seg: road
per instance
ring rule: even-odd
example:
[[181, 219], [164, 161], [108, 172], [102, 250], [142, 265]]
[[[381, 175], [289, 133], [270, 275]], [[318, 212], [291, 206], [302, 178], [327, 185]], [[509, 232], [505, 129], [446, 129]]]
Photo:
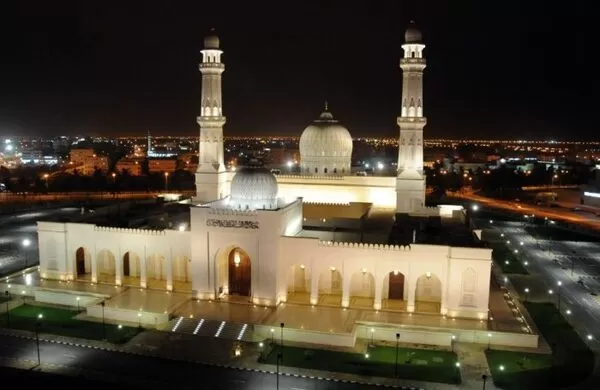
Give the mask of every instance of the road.
[[[34, 265], [39, 262], [38, 250], [37, 227], [36, 222], [41, 219], [66, 217], [75, 215], [80, 212], [80, 209], [71, 207], [65, 208], [46, 209], [38, 211], [32, 211], [22, 212], [0, 217], [0, 276], [8, 275], [26, 267]], [[25, 247], [24, 242], [30, 244]]]
[[[29, 194], [25, 196], [21, 194], [4, 193], [0, 193], [0, 203], [30, 203], [41, 202], [64, 201], [92, 200], [129, 199], [145, 199], [152, 198], [158, 195], [163, 194], [168, 191], [151, 192], [141, 191], [135, 192], [119, 192], [115, 193], [109, 192], [79, 192], [59, 193], [37, 194]], [[187, 196], [193, 196], [196, 192], [188, 190], [182, 191], [172, 191]]]
[[456, 198], [469, 200], [492, 208], [499, 209], [513, 213], [520, 213], [524, 215], [531, 214], [542, 217], [546, 217], [555, 220], [580, 225], [584, 227], [600, 231], [600, 219], [594, 215], [589, 213], [579, 212], [561, 208], [553, 208], [528, 204], [512, 201], [484, 197], [473, 193], [449, 193], [449, 196]]
[[[241, 390], [254, 390], [275, 389], [277, 377], [273, 374], [214, 367], [191, 363], [100, 350], [52, 343], [40, 341], [40, 353], [42, 363], [81, 369], [91, 372], [127, 378], [127, 382], [156, 383], [154, 387], [184, 389], [208, 388], [218, 390], [232, 389]], [[328, 389], [349, 390], [370, 390], [378, 386], [361, 385], [305, 378], [279, 376], [279, 390], [324, 390]], [[8, 336], [0, 336], [0, 358], [8, 358], [24, 360], [37, 361], [37, 355], [35, 341]]]
[[[510, 278], [514, 286], [519, 290], [519, 294], [524, 298], [525, 288], [529, 289], [529, 299], [542, 301], [549, 300], [558, 306], [560, 293], [560, 310], [576, 329], [580, 335], [596, 353], [600, 353], [600, 331], [597, 324], [600, 323], [600, 302], [592, 293], [600, 292], [600, 285], [597, 279], [600, 275], [600, 244], [593, 242], [584, 242], [545, 240], [538, 240], [526, 231], [522, 223], [518, 222], [507, 222], [495, 221], [491, 224], [485, 220], [478, 220], [479, 226], [494, 232], [496, 240], [509, 241], [508, 247], [514, 250], [518, 250], [518, 256], [531, 274], [541, 276], [541, 284], [533, 285], [528, 285], [528, 277], [519, 278], [517, 275]], [[560, 237], [560, 232], [558, 228], [556, 237]], [[587, 340], [588, 335], [592, 336], [592, 340]], [[572, 272], [570, 267], [575, 266]], [[548, 294], [551, 289], [553, 294]]]

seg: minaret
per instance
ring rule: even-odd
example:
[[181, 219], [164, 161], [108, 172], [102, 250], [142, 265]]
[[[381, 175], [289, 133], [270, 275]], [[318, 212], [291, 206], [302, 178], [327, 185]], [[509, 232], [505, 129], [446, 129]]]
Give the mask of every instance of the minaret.
[[150, 157], [152, 149], [151, 145], [151, 136], [150, 131], [148, 131], [147, 138], [147, 152], [146, 156], [149, 157]]
[[202, 63], [198, 66], [202, 76], [202, 91], [200, 115], [196, 120], [200, 127], [199, 150], [199, 162], [195, 178], [196, 190], [196, 200], [204, 202], [220, 199], [227, 196], [226, 190], [227, 174], [224, 162], [223, 129], [226, 120], [222, 112], [222, 99], [221, 76], [225, 69], [224, 65], [221, 61], [222, 52], [219, 48], [220, 42], [213, 29], [204, 40], [204, 50], [202, 50]]
[[422, 42], [421, 32], [415, 27], [414, 22], [411, 22], [405, 33], [405, 42], [402, 46], [405, 55], [400, 61], [400, 65], [403, 75], [401, 116], [397, 118], [397, 123], [400, 129], [397, 180], [396, 190], [397, 194], [397, 212], [408, 213], [425, 206], [425, 177], [423, 171], [423, 130], [427, 121], [423, 114], [423, 73], [426, 66], [426, 61], [422, 54], [425, 46]]

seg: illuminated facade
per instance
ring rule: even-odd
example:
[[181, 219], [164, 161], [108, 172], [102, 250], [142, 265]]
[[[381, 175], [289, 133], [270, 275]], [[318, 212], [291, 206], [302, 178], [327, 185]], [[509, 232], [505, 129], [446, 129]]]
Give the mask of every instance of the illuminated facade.
[[[206, 38], [201, 69], [203, 79], [200, 123], [200, 162], [196, 176], [197, 199], [190, 208], [190, 226], [156, 231], [95, 226], [91, 224], [38, 222], [40, 271], [45, 278], [68, 280], [81, 279], [118, 285], [133, 285], [145, 288], [152, 284], [168, 290], [176, 290], [176, 282], [188, 284], [194, 298], [214, 299], [229, 295], [244, 297], [257, 304], [272, 305], [287, 301], [290, 295], [305, 297], [307, 304], [319, 304], [321, 298], [347, 308], [354, 299], [368, 300], [375, 310], [393, 304], [409, 312], [420, 311], [419, 306], [432, 308], [433, 312], [459, 317], [486, 318], [488, 309], [491, 256], [489, 249], [414, 244], [406, 247], [325, 241], [300, 234], [303, 228], [303, 202], [339, 203], [366, 202], [393, 210], [397, 205], [396, 191], [409, 197], [398, 204], [407, 212], [446, 216], [437, 209], [425, 209], [416, 187], [403, 187], [405, 182], [416, 183], [424, 193], [422, 175], [422, 164], [414, 162], [423, 156], [415, 142], [421, 143], [423, 126], [420, 73], [412, 68], [425, 68], [421, 58], [422, 45], [414, 42], [415, 32], [409, 29], [405, 51], [408, 67], [401, 119], [401, 140], [408, 140], [401, 150], [399, 177], [364, 177], [344, 175], [352, 146], [345, 132], [334, 129], [335, 139], [327, 148], [338, 146], [342, 149], [339, 160], [329, 158], [306, 161], [309, 170], [317, 168], [319, 175], [275, 176], [266, 169], [247, 167], [232, 173], [225, 171], [223, 160], [223, 123], [221, 96], [221, 77], [224, 67], [220, 60], [219, 39], [213, 35]], [[306, 147], [322, 147], [314, 143], [317, 138], [309, 138]], [[408, 139], [415, 141], [410, 148]]]
[[397, 199], [397, 212], [410, 212], [425, 206], [425, 176], [423, 172], [423, 130], [427, 121], [423, 114], [423, 73], [426, 66], [426, 61], [423, 55], [424, 47], [420, 31], [411, 23], [405, 34], [405, 43], [402, 47], [405, 54], [400, 63], [403, 75], [401, 114], [398, 118], [397, 122], [400, 129], [398, 162], [398, 170], [396, 183]]

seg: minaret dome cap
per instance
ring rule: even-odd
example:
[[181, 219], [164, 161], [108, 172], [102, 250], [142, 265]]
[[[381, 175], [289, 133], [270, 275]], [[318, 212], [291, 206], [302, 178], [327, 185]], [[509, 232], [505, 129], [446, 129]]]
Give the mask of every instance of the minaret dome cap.
[[204, 39], [204, 48], [207, 49], [219, 49], [220, 43], [219, 37], [217, 35], [215, 31], [215, 29], [211, 29], [209, 35], [207, 35]]
[[411, 21], [408, 27], [405, 32], [405, 43], [409, 44], [412, 43], [421, 43], [422, 39], [422, 35], [421, 31], [417, 28], [414, 21]]

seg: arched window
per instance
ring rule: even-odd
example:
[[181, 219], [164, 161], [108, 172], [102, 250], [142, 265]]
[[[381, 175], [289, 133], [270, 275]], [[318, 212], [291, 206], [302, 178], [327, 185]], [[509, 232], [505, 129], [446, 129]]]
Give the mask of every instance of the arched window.
[[324, 168], [324, 174], [327, 174], [328, 172], [328, 168]]

